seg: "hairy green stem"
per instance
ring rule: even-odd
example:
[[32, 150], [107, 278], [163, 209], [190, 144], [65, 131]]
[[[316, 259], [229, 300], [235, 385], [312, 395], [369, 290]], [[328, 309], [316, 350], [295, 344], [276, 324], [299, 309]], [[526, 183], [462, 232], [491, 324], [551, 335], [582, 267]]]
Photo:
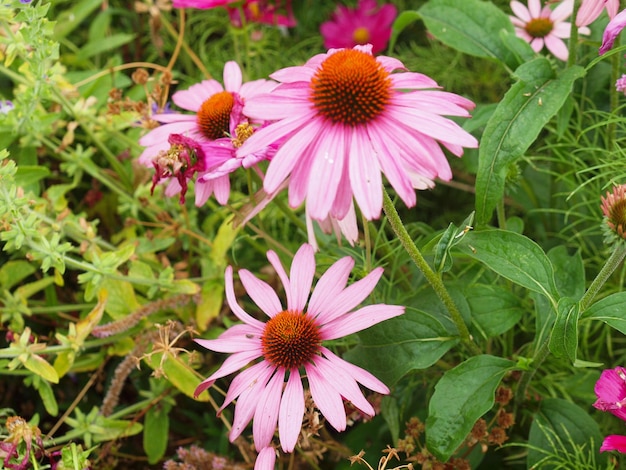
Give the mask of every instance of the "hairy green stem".
[[457, 328], [461, 341], [474, 355], [483, 354], [479, 347], [473, 342], [468, 329], [459, 311], [442, 280], [430, 267], [410, 236], [391, 200], [387, 193], [383, 188], [383, 209], [388, 220], [394, 232], [404, 248], [412, 260], [425, 277], [440, 299], [448, 311], [452, 320]]
[[569, 67], [574, 66], [576, 62], [578, 41], [578, 27], [576, 24], [576, 18], [581, 2], [580, 0], [574, 0], [573, 9], [571, 19], [572, 19], [571, 24], [569, 41], [568, 50], [568, 55], [567, 66]]
[[596, 295], [611, 275], [620, 264], [626, 256], [626, 243], [617, 243], [615, 246], [613, 251], [596, 277], [592, 282], [579, 302], [580, 306], [580, 313], [584, 312], [590, 305]]

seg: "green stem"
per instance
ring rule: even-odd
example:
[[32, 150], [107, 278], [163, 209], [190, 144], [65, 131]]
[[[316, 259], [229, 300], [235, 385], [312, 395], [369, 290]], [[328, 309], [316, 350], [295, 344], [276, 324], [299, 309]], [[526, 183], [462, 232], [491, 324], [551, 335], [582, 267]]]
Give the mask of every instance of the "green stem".
[[571, 19], [572, 19], [571, 24], [569, 41], [568, 50], [568, 55], [567, 66], [569, 67], [574, 66], [576, 62], [578, 41], [578, 27], [576, 24], [576, 18], [580, 5], [580, 0], [575, 0], [574, 2], [572, 14]]
[[425, 277], [440, 299], [448, 311], [452, 320], [457, 328], [462, 342], [473, 354], [478, 355], [483, 353], [480, 349], [473, 341], [468, 329], [458, 309], [440, 277], [432, 270], [411, 238], [387, 192], [383, 188], [383, 209], [388, 220], [394, 232], [402, 245], [412, 260]]
[[626, 256], [626, 243], [617, 243], [613, 251], [596, 277], [592, 282], [579, 302], [581, 313], [588, 308], [596, 295], [611, 275], [620, 264]]

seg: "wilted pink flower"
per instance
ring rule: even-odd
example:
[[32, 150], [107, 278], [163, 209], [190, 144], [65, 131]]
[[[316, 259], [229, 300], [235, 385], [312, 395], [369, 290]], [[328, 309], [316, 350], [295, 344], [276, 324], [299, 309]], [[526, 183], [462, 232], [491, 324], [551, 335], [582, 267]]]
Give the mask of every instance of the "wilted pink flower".
[[604, 8], [606, 8], [609, 18], [612, 19], [617, 13], [619, 9], [620, 0], [582, 0], [582, 2], [576, 16], [576, 26], [580, 27], [589, 25], [598, 18]]
[[389, 3], [378, 8], [376, 0], [360, 0], [355, 9], [341, 5], [337, 7], [330, 20], [320, 25], [320, 31], [324, 39], [324, 45], [327, 49], [336, 48], [351, 48], [358, 45], [372, 44], [372, 53], [377, 53], [385, 49], [391, 36], [391, 26], [397, 14], [397, 8]]
[[[340, 221], [345, 218], [354, 197], [366, 219], [379, 218], [382, 207], [382, 173], [408, 207], [416, 203], [415, 188], [422, 189], [433, 186], [433, 178], [452, 179], [451, 169], [438, 142], [455, 155], [462, 155], [464, 147], [477, 147], [477, 140], [444, 115], [467, 117], [474, 104], [465, 98], [438, 90], [437, 82], [422, 74], [408, 72], [399, 60], [385, 56], [373, 57], [370, 45], [346, 49], [334, 49], [325, 54], [316, 55], [303, 65], [281, 69], [270, 76], [282, 83], [270, 92], [246, 101], [244, 112], [251, 117], [277, 121], [258, 131], [245, 142], [238, 152], [240, 157], [266, 147], [279, 139], [284, 141], [270, 163], [264, 182], [265, 193], [273, 195], [289, 177], [289, 204], [296, 208], [307, 198], [306, 210], [313, 220], [325, 220], [329, 215]], [[399, 68], [403, 73], [391, 73]]]
[[626, 10], [623, 10], [614, 17], [608, 24], [603, 34], [603, 38], [601, 46], [599, 50], [599, 54], [602, 55], [612, 48], [615, 40], [619, 34], [626, 25]]
[[216, 380], [244, 368], [232, 381], [220, 411], [237, 398], [232, 428], [229, 435], [231, 442], [240, 435], [253, 418], [253, 441], [265, 465], [274, 460], [273, 450], [270, 446], [277, 424], [281, 447], [286, 452], [292, 452], [298, 440], [305, 408], [303, 371], [315, 405], [337, 431], [345, 430], [347, 423], [343, 400], [348, 400], [366, 415], [373, 416], [376, 412], [364, 397], [358, 384], [380, 393], [389, 393], [388, 388], [368, 372], [345, 361], [323, 346], [324, 341], [340, 338], [370, 327], [382, 321], [402, 314], [405, 307], [381, 304], [370, 305], [354, 310], [372, 291], [382, 274], [382, 268], [376, 268], [364, 278], [345, 288], [355, 261], [349, 256], [336, 262], [321, 276], [311, 294], [311, 287], [316, 268], [312, 246], [305, 244], [295, 253], [289, 277], [275, 252], [269, 251], [267, 256], [283, 285], [288, 300], [285, 308], [272, 287], [245, 269], [239, 270], [239, 277], [250, 298], [269, 319], [265, 322], [258, 320], [244, 311], [235, 298], [232, 267], [226, 268], [225, 283], [226, 297], [231, 310], [243, 323], [231, 327], [214, 340], [195, 340], [201, 345], [213, 351], [232, 354], [217, 371], [201, 383], [196, 390], [197, 395], [212, 386]]
[[610, 412], [622, 420], [626, 420], [626, 369], [622, 367], [617, 367], [614, 369], [608, 369], [603, 371], [595, 386], [594, 390], [598, 398], [593, 405], [597, 409]]
[[[151, 167], [158, 156], [170, 150], [169, 135], [179, 134], [198, 143], [204, 152], [205, 160], [203, 166], [205, 172], [210, 172], [227, 164], [232, 165], [230, 171], [223, 171], [216, 177], [209, 180], [200, 179], [203, 173], [199, 174], [199, 183], [196, 188], [196, 205], [201, 206], [214, 192], [219, 203], [226, 204], [230, 193], [229, 172], [247, 162], [252, 164], [266, 156], [265, 149], [261, 149], [247, 160], [235, 159], [235, 150], [244, 141], [242, 131], [247, 136], [253, 132], [251, 124], [259, 124], [248, 119], [242, 111], [245, 100], [257, 94], [269, 91], [276, 84], [266, 80], [258, 80], [242, 84], [242, 74], [238, 63], [230, 61], [226, 63], [224, 69], [224, 87], [216, 80], [206, 80], [192, 86], [187, 90], [176, 92], [172, 97], [173, 102], [182, 109], [193, 111], [194, 114], [171, 112], [154, 115], [153, 119], [164, 124], [152, 130], [140, 139], [139, 143], [146, 147], [138, 159], [143, 165]], [[173, 179], [165, 192], [170, 196], [177, 193], [183, 189], [178, 179]], [[248, 130], [243, 131], [241, 125]]]
[[[571, 23], [563, 21], [572, 14], [574, 0], [564, 0], [553, 10], [547, 5], [542, 8], [539, 0], [528, 0], [528, 8], [518, 1], [514, 0], [509, 4], [515, 16], [509, 16], [515, 28], [516, 35], [529, 43], [535, 52], [541, 51], [544, 46], [556, 57], [561, 60], [566, 61], [568, 57], [568, 49], [563, 40], [570, 37]], [[579, 34], [589, 34], [590, 30], [586, 26], [579, 28]]]

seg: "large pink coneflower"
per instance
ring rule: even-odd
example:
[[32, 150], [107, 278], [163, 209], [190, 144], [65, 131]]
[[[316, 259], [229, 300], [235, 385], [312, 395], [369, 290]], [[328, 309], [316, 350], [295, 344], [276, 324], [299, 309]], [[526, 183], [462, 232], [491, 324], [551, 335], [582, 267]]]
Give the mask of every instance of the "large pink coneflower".
[[235, 298], [232, 267], [226, 268], [225, 285], [227, 301], [232, 311], [243, 323], [231, 327], [215, 340], [195, 340], [201, 345], [213, 351], [232, 354], [217, 371], [201, 383], [196, 390], [196, 395], [210, 387], [218, 379], [243, 369], [232, 381], [220, 411], [237, 399], [230, 437], [233, 442], [253, 419], [253, 438], [264, 468], [272, 468], [275, 456], [271, 444], [277, 423], [281, 447], [286, 452], [292, 452], [297, 442], [305, 409], [303, 375], [316, 406], [337, 431], [345, 430], [347, 423], [343, 400], [348, 400], [366, 415], [372, 416], [376, 412], [360, 391], [358, 383], [378, 393], [389, 393], [388, 388], [368, 372], [345, 361], [323, 346], [324, 341], [336, 339], [360, 331], [385, 320], [402, 314], [405, 307], [381, 304], [370, 305], [354, 310], [372, 291], [382, 274], [382, 268], [376, 268], [364, 278], [346, 287], [354, 261], [351, 257], [342, 258], [331, 266], [321, 277], [311, 294], [311, 288], [316, 266], [312, 247], [305, 243], [294, 256], [289, 277], [275, 252], [269, 251], [267, 256], [283, 285], [288, 300], [285, 308], [272, 288], [245, 269], [239, 270], [239, 277], [250, 298], [268, 318], [265, 322], [256, 319], [242, 309]]
[[351, 48], [358, 45], [372, 44], [372, 53], [377, 53], [385, 49], [390, 38], [392, 24], [397, 14], [397, 10], [395, 6], [388, 4], [378, 7], [376, 0], [360, 0], [355, 8], [339, 5], [329, 21], [322, 23], [320, 31], [324, 39], [324, 45], [327, 49], [336, 48]]
[[382, 173], [408, 207], [416, 203], [415, 188], [424, 189], [433, 185], [433, 178], [452, 179], [451, 169], [439, 143], [455, 155], [462, 155], [464, 147], [477, 147], [477, 140], [445, 115], [467, 117], [474, 104], [465, 98], [438, 90], [437, 82], [422, 74], [408, 72], [399, 60], [385, 56], [373, 57], [370, 45], [330, 51], [313, 57], [305, 65], [281, 69], [270, 76], [281, 83], [270, 93], [258, 95], [245, 102], [244, 112], [252, 117], [276, 121], [251, 136], [237, 152], [241, 157], [266, 147], [279, 139], [283, 141], [269, 165], [264, 182], [264, 190], [273, 195], [289, 176], [289, 204], [296, 208], [306, 199], [308, 213], [314, 220], [325, 220], [329, 215], [340, 221], [346, 216], [354, 197], [363, 215], [369, 220], [379, 218], [382, 207]]
[[[196, 205], [202, 205], [214, 192], [219, 203], [223, 204], [227, 202], [230, 191], [228, 171], [222, 171], [218, 177], [204, 181], [200, 177], [226, 165], [232, 170], [236, 167], [263, 159], [267, 156], [266, 149], [261, 149], [246, 160], [235, 159], [235, 151], [254, 130], [252, 126], [260, 123], [249, 120], [242, 111], [246, 100], [258, 94], [268, 92], [276, 84], [266, 80], [259, 80], [243, 83], [241, 69], [235, 61], [225, 63], [223, 76], [224, 86], [214, 79], [206, 80], [191, 86], [188, 90], [178, 91], [172, 97], [173, 102], [182, 109], [192, 111], [193, 114], [171, 112], [155, 115], [151, 118], [163, 124], [141, 138], [138, 142], [146, 148], [139, 157], [139, 162], [146, 166], [151, 167], [159, 156], [170, 151], [170, 134], [181, 135], [198, 143], [202, 149], [206, 160], [201, 166], [206, 173], [199, 174], [199, 179], [196, 189]], [[182, 187], [178, 179], [172, 179], [166, 191], [168, 197], [181, 191]]]
[[[515, 16], [510, 16], [517, 35], [529, 43], [535, 52], [539, 52], [545, 47], [557, 58], [564, 61], [568, 60], [568, 49], [563, 40], [570, 37], [571, 23], [563, 21], [572, 14], [574, 0], [563, 0], [553, 11], [548, 4], [542, 8], [540, 0], [528, 0], [528, 7], [518, 1], [514, 0], [509, 4]], [[590, 30], [585, 26], [578, 29], [579, 34], [590, 34]]]

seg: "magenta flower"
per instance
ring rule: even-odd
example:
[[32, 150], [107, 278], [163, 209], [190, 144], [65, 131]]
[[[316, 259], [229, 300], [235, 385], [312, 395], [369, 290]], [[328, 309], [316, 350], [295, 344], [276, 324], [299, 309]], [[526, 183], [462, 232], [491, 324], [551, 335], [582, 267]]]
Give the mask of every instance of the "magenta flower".
[[[250, 121], [242, 112], [245, 100], [257, 94], [269, 91], [276, 84], [266, 80], [258, 80], [242, 84], [242, 74], [238, 64], [232, 61], [226, 63], [224, 69], [224, 79], [225, 87], [215, 80], [207, 80], [191, 86], [188, 90], [175, 92], [171, 99], [180, 108], [193, 112], [194, 114], [171, 112], [154, 115], [152, 119], [164, 124], [152, 130], [140, 139], [139, 143], [146, 147], [138, 159], [143, 165], [151, 167], [158, 156], [170, 150], [169, 135], [179, 134], [198, 143], [205, 154], [204, 171], [210, 172], [232, 160], [230, 171], [222, 171], [218, 178], [214, 178], [209, 181], [199, 180], [196, 186], [196, 205], [200, 206], [214, 193], [219, 203], [223, 204], [227, 202], [230, 191], [229, 172], [235, 168], [244, 164], [244, 160], [235, 158], [235, 151], [243, 142], [253, 131], [251, 126], [261, 124], [257, 121]], [[173, 179], [165, 192], [169, 196], [181, 192], [182, 186], [178, 179]], [[245, 162], [250, 165], [266, 157], [265, 149], [261, 149]]]
[[620, 0], [582, 0], [582, 2], [576, 16], [576, 26], [580, 27], [589, 25], [590, 24], [597, 19], [605, 8], [610, 19], [612, 19], [618, 12], [620, 4]]
[[626, 10], [623, 10], [614, 17], [608, 24], [603, 34], [603, 38], [601, 46], [599, 50], [599, 54], [602, 55], [612, 48], [615, 40], [619, 34], [626, 25]]
[[216, 380], [244, 368], [232, 381], [220, 411], [237, 398], [232, 428], [229, 435], [232, 443], [253, 419], [254, 444], [264, 462], [272, 462], [275, 457], [270, 445], [277, 425], [281, 447], [286, 452], [292, 452], [297, 442], [305, 409], [304, 391], [302, 371], [306, 376], [306, 382], [316, 406], [337, 431], [345, 431], [347, 424], [343, 400], [348, 400], [366, 415], [373, 416], [375, 411], [362, 394], [359, 384], [379, 393], [389, 393], [388, 388], [368, 372], [345, 361], [323, 346], [323, 342], [346, 336], [403, 313], [405, 307], [381, 304], [370, 305], [354, 310], [372, 291], [382, 274], [382, 268], [375, 269], [364, 278], [345, 288], [355, 261], [349, 257], [342, 258], [331, 266], [320, 278], [311, 294], [311, 287], [316, 268], [312, 246], [305, 244], [295, 253], [289, 277], [275, 253], [269, 250], [267, 257], [283, 284], [287, 299], [286, 309], [272, 288], [245, 269], [239, 270], [239, 277], [250, 298], [269, 319], [265, 322], [256, 319], [242, 309], [235, 299], [232, 267], [226, 268], [225, 281], [226, 297], [231, 310], [243, 323], [231, 327], [215, 340], [195, 340], [202, 346], [213, 351], [232, 354], [217, 371], [201, 383], [196, 390], [197, 395], [212, 386]]
[[271, 2], [267, 0], [174, 0], [172, 5], [176, 8], [186, 8], [209, 9], [220, 7], [226, 7], [232, 24], [237, 27], [242, 27], [241, 11], [243, 11], [246, 22], [258, 23], [278, 26], [293, 27], [297, 24], [291, 8], [291, 0], [285, 0], [285, 5], [283, 6], [281, 1]]
[[209, 9], [228, 6], [233, 4], [235, 5], [241, 3], [241, 0], [173, 0], [173, 4], [172, 4], [174, 8], [190, 8], [205, 9]]
[[329, 20], [320, 26], [320, 31], [324, 39], [324, 45], [327, 49], [336, 48], [351, 48], [358, 45], [372, 44], [372, 53], [377, 53], [385, 49], [391, 36], [391, 26], [397, 14], [396, 7], [390, 4], [386, 4], [378, 8], [376, 0], [360, 0], [355, 9], [340, 4]]
[[[568, 57], [568, 49], [563, 40], [570, 37], [571, 24], [563, 21], [572, 14], [574, 0], [564, 0], [553, 10], [547, 5], [542, 8], [539, 0], [528, 0], [528, 8], [518, 1], [514, 0], [509, 4], [515, 16], [509, 16], [515, 28], [516, 35], [529, 43], [535, 52], [541, 51], [544, 46], [556, 57], [561, 60], [566, 61]], [[579, 27], [579, 34], [590, 34], [590, 30], [586, 27]]]
[[246, 101], [244, 112], [253, 118], [277, 121], [258, 131], [246, 141], [236, 154], [243, 156], [260, 150], [281, 139], [282, 143], [269, 165], [264, 182], [266, 194], [274, 195], [289, 177], [289, 205], [296, 208], [307, 198], [306, 212], [315, 220], [325, 220], [329, 215], [339, 220], [345, 219], [354, 197], [366, 219], [379, 218], [382, 207], [382, 173], [408, 207], [416, 204], [415, 188], [424, 189], [433, 185], [433, 178], [452, 179], [450, 167], [438, 142], [455, 155], [462, 155], [464, 147], [477, 147], [477, 140], [458, 125], [441, 115], [468, 116], [475, 104], [457, 95], [440, 91], [436, 82], [423, 74], [406, 72], [391, 74], [393, 70], [406, 69], [399, 60], [385, 56], [373, 57], [369, 45], [335, 50], [315, 56], [303, 65], [279, 70], [270, 76], [281, 83], [268, 94], [260, 94]]
[[608, 435], [604, 440], [600, 448], [600, 452], [610, 451], [615, 450], [621, 453], [626, 453], [626, 436], [618, 435]]
[[596, 394], [598, 398], [593, 405], [597, 409], [610, 412], [622, 420], [626, 420], [626, 369], [621, 367], [617, 367], [614, 369], [608, 369], [603, 371], [594, 388]]
[[617, 91], [620, 92], [624, 93], [626, 96], [626, 76], [624, 73], [620, 78], [616, 80], [616, 84], [615, 85]]

